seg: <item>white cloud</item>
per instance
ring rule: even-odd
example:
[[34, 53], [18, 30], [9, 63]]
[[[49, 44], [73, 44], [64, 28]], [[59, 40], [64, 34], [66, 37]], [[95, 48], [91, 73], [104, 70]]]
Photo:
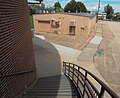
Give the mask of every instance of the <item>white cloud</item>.
[[53, 6], [56, 1], [57, 3], [57, 0], [44, 0], [43, 3], [48, 7], [49, 7]]
[[37, 2], [39, 1], [31, 0], [26, 0], [29, 2]]
[[[96, 10], [97, 12], [98, 8], [98, 2], [93, 2], [89, 3], [85, 3], [86, 6], [88, 10], [91, 10], [95, 11]], [[113, 7], [114, 11], [115, 12], [120, 12], [120, 4], [119, 3], [117, 4], [109, 4]], [[100, 10], [103, 11], [104, 11], [104, 7], [108, 4], [104, 4], [101, 2], [100, 6]], [[120, 0], [118, 0], [116, 1], [120, 1]], [[112, 1], [113, 0], [111, 0], [111, 1]]]

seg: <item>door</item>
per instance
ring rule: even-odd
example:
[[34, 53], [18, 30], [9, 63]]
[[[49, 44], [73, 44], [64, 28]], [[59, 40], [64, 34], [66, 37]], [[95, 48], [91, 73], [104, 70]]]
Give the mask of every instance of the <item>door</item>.
[[75, 35], [75, 26], [69, 26], [69, 30], [70, 34], [69, 32], [70, 35]]

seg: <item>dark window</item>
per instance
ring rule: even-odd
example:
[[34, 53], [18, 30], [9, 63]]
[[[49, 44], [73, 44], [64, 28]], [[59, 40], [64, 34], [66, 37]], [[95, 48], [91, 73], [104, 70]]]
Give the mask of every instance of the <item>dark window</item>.
[[50, 24], [50, 21], [44, 20], [38, 20], [38, 23], [45, 23]]
[[70, 35], [75, 35], [75, 26], [70, 26], [69, 29]]

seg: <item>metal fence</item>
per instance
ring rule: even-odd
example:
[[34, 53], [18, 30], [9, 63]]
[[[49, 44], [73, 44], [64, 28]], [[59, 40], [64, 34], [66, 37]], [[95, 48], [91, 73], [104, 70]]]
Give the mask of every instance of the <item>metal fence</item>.
[[120, 98], [112, 89], [94, 75], [90, 72], [83, 68], [75, 64], [74, 64], [67, 62], [63, 62], [63, 70], [65, 75], [71, 80], [72, 80], [80, 94], [81, 98]]

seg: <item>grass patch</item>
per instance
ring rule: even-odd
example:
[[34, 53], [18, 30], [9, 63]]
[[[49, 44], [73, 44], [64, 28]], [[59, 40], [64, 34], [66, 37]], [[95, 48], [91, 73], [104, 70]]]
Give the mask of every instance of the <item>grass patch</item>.
[[31, 29], [33, 29], [34, 28], [33, 17], [32, 15], [29, 15], [30, 25]]
[[104, 56], [104, 50], [102, 49], [98, 49], [100, 50], [97, 50], [95, 55], [98, 56]]

